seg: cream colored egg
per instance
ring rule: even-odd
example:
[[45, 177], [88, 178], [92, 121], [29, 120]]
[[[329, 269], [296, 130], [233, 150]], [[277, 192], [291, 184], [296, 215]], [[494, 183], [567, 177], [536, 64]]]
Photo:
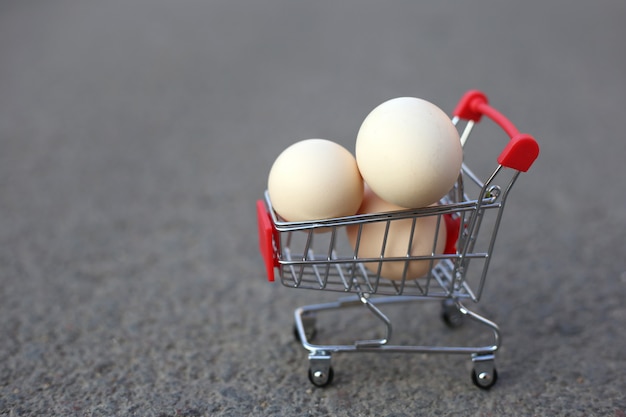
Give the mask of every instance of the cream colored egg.
[[284, 219], [290, 221], [301, 221], [325, 219], [346, 216], [355, 214], [362, 202], [363, 190], [363, 182], [354, 157], [349, 151], [337, 143], [324, 139], [307, 139], [293, 144], [284, 150], [273, 163], [268, 180], [268, 193], [274, 209]]
[[[354, 250], [358, 238], [359, 243], [357, 256], [361, 258], [379, 258], [382, 252], [384, 257], [406, 257], [409, 252], [409, 241], [412, 240], [410, 254], [412, 256], [429, 256], [443, 253], [446, 242], [446, 227], [443, 218], [438, 223], [437, 216], [419, 217], [415, 221], [415, 229], [411, 240], [411, 231], [413, 227], [413, 219], [411, 218], [391, 221], [385, 242], [386, 221], [368, 223], [362, 224], [362, 229], [359, 236], [359, 224], [351, 225], [346, 228], [349, 241]], [[437, 261], [426, 260], [408, 261], [403, 261], [383, 262], [380, 276], [392, 280], [401, 280], [407, 266], [406, 279], [411, 280], [423, 277]], [[404, 209], [385, 201], [373, 193], [371, 189], [366, 184], [363, 203], [357, 213], [377, 213], [400, 210]], [[365, 262], [364, 265], [372, 272], [377, 274], [380, 262]], [[383, 243], [386, 245], [383, 253]]]
[[383, 199], [402, 207], [418, 208], [430, 205], [440, 200], [452, 188], [459, 174], [463, 157], [458, 131], [446, 114], [434, 104], [418, 98], [408, 97], [400, 97], [384, 102], [373, 110], [364, 120], [358, 133], [356, 144], [356, 160], [365, 182]]

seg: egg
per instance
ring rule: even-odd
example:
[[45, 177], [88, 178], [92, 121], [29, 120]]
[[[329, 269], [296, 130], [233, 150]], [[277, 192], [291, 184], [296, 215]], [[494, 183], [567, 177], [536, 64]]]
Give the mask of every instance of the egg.
[[364, 181], [384, 200], [401, 207], [418, 208], [430, 205], [440, 200], [451, 189], [458, 177], [463, 159], [463, 154], [458, 131], [449, 118], [439, 107], [425, 100], [412, 97], [398, 97], [382, 103], [368, 114], [359, 129], [356, 142], [356, 160]]
[[325, 219], [346, 216], [355, 214], [361, 204], [363, 195], [363, 182], [354, 157], [345, 147], [326, 139], [307, 139], [295, 143], [283, 150], [273, 163], [268, 178], [268, 194], [275, 211], [286, 221], [303, 221]]
[[[410, 256], [430, 256], [434, 253], [439, 254], [443, 253], [446, 243], [446, 226], [443, 217], [438, 221], [438, 216], [428, 216], [415, 218], [415, 229], [411, 240], [411, 231], [413, 227], [413, 218], [393, 220], [390, 224], [385, 244], [384, 257], [406, 257], [409, 250], [409, 241], [412, 241]], [[356, 250], [356, 243], [359, 238], [358, 252], [357, 256], [361, 258], [377, 258], [381, 255], [387, 222], [382, 221], [364, 223], [359, 236], [359, 223], [345, 227], [351, 247]], [[436, 264], [438, 260], [419, 260], [410, 262], [400, 261], [383, 262], [380, 276], [392, 280], [401, 280], [407, 266], [406, 279], [411, 280], [422, 277], [427, 274], [430, 268]], [[378, 213], [401, 210], [403, 208], [383, 200], [378, 196], [366, 185], [362, 204], [358, 211], [359, 214], [372, 213]], [[380, 262], [364, 262], [365, 267], [375, 274], [378, 273]], [[435, 245], [435, 236], [437, 240]]]

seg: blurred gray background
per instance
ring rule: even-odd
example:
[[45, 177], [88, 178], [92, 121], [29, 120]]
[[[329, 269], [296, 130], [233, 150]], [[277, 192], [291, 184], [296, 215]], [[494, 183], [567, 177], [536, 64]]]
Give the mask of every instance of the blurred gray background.
[[[475, 2], [223, 0], [6, 1], [0, 7], [0, 415], [159, 416], [506, 416], [624, 416], [626, 412], [626, 304], [626, 178], [624, 122], [626, 87], [626, 3], [620, 0], [574, 1]], [[388, 98], [407, 95], [425, 98], [450, 113], [462, 93], [473, 88], [484, 90], [493, 104], [541, 143], [541, 155], [528, 174], [522, 175], [509, 199], [485, 293], [476, 308], [502, 326], [503, 346], [497, 357], [499, 383], [488, 393], [471, 385], [469, 357], [430, 355], [336, 355], [334, 385], [315, 390], [307, 379], [306, 351], [292, 340], [292, 310], [299, 305], [335, 299], [337, 294], [291, 289], [267, 282], [257, 247], [254, 201], [262, 196], [272, 161], [290, 143], [313, 136], [336, 140], [351, 150], [360, 124], [369, 111]], [[398, 312], [404, 324], [428, 338], [451, 337], [428, 306]], [[468, 143], [477, 171], [491, 169], [502, 140], [485, 121], [485, 139]], [[351, 330], [340, 320], [320, 335], [330, 336]], [[469, 329], [459, 329], [458, 337], [474, 337]]]

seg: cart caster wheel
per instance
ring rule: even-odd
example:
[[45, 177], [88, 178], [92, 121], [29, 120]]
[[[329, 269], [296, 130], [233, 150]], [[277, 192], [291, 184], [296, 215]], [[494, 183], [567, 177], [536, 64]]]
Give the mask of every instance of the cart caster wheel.
[[316, 386], [321, 388], [329, 385], [332, 383], [334, 376], [334, 371], [332, 367], [328, 367], [328, 370], [310, 368], [308, 372], [308, 377], [311, 383]]
[[494, 368], [492, 372], [483, 371], [479, 373], [476, 369], [473, 369], [471, 374], [472, 382], [479, 388], [487, 390], [491, 388], [497, 382], [498, 376], [497, 370]]
[[459, 309], [455, 301], [451, 299], [445, 299], [442, 303], [442, 311], [441, 315], [442, 319], [447, 326], [451, 328], [457, 328], [463, 325], [465, 320], [465, 316]]
[[[308, 342], [313, 341], [317, 333], [317, 332], [316, 328], [312, 327], [314, 328], [305, 328], [305, 335]], [[298, 343], [302, 343], [303, 342], [301, 339], [298, 329], [297, 325], [293, 325], [293, 332], [294, 338]]]
[[296, 341], [300, 343], [306, 342], [301, 339], [300, 334], [298, 330], [298, 321], [302, 325], [306, 339], [306, 341], [312, 341], [317, 334], [316, 325], [316, 315], [311, 312], [304, 312], [296, 317], [296, 324], [294, 324], [293, 333]]

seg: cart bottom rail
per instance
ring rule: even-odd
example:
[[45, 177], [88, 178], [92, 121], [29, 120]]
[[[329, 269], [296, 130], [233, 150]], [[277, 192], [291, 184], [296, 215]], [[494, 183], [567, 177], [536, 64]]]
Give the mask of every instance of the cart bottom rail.
[[[471, 376], [473, 383], [480, 388], [489, 390], [497, 381], [497, 372], [495, 366], [495, 353], [501, 345], [501, 336], [498, 326], [493, 322], [465, 307], [458, 298], [446, 298], [441, 300], [443, 321], [450, 327], [458, 327], [467, 319], [472, 320], [491, 332], [493, 337], [493, 344], [477, 346], [430, 346], [394, 345], [390, 343], [392, 336], [392, 323], [379, 307], [384, 305], [429, 300], [434, 300], [429, 297], [409, 296], [371, 297], [364, 295], [342, 298], [335, 302], [303, 306], [296, 309], [294, 334], [296, 338], [309, 353], [309, 379], [315, 386], [322, 387], [329, 385], [334, 378], [334, 371], [331, 365], [332, 354], [345, 352], [433, 353], [456, 354], [470, 354], [473, 365]], [[356, 307], [365, 307], [384, 324], [385, 336], [379, 339], [367, 340], [358, 340], [351, 344], [339, 345], [320, 345], [311, 343], [317, 334], [316, 323], [316, 315], [320, 312]]]

